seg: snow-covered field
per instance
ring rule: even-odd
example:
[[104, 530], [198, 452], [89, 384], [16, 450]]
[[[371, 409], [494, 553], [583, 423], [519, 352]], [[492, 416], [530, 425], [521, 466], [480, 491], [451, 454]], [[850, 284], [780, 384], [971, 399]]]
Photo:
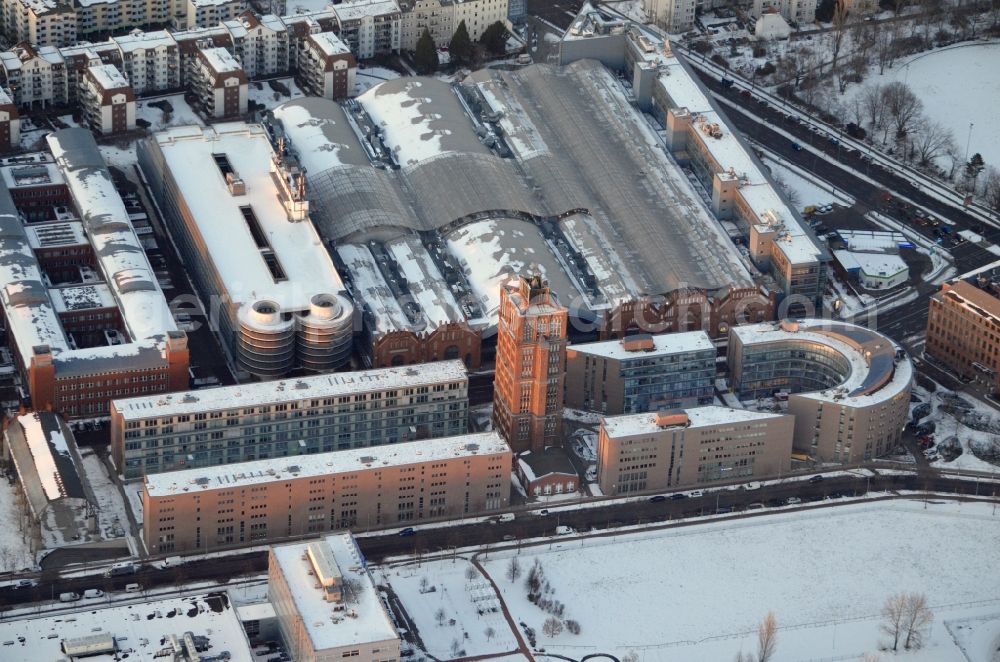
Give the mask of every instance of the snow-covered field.
[[[776, 662], [808, 660], [859, 660], [864, 653], [877, 653], [882, 642], [879, 613], [887, 596], [902, 591], [924, 593], [936, 616], [925, 649], [897, 656], [911, 662], [992, 662], [1000, 632], [1000, 576], [995, 572], [996, 552], [1000, 543], [1000, 517], [985, 503], [894, 501], [771, 515], [737, 522], [717, 522], [635, 534], [593, 538], [559, 537], [544, 545], [490, 553], [483, 565], [494, 579], [515, 622], [523, 622], [535, 631], [538, 647], [577, 659], [587, 653], [607, 652], [620, 657], [634, 650], [640, 660], [731, 660], [739, 651], [753, 651], [756, 626], [769, 610], [774, 612], [779, 626]], [[464, 630], [479, 638], [465, 646], [467, 654], [498, 652], [510, 631], [488, 622], [498, 633], [489, 646], [478, 631], [488, 626], [472, 608], [463, 570], [470, 564], [449, 559], [422, 563], [420, 569], [384, 571], [418, 628], [427, 648], [442, 659], [452, 659], [451, 641]], [[525, 577], [537, 559], [548, 587], [543, 597], [563, 604], [562, 621], [577, 620], [581, 633], [544, 634], [542, 625], [550, 615], [526, 599]], [[446, 605], [457, 626], [437, 626], [433, 616], [439, 605]], [[505, 577], [511, 557], [516, 555], [523, 574], [513, 583]], [[421, 575], [437, 586], [441, 595], [418, 593]]]
[[387, 80], [391, 80], [401, 77], [398, 72], [382, 67], [368, 66], [357, 71], [353, 96], [357, 96], [362, 94], [373, 87]]
[[[184, 100], [183, 94], [176, 94], [148, 100], [141, 100], [136, 103], [136, 118], [145, 120], [150, 123], [149, 131], [158, 131], [168, 127], [188, 125], [204, 125], [203, 121], [188, 105]], [[167, 100], [172, 108], [169, 116], [160, 108], [149, 104]]]
[[[940, 123], [951, 130], [958, 145], [963, 149], [968, 141], [970, 155], [979, 151], [987, 164], [1000, 165], [1000, 123], [993, 121], [997, 105], [1000, 101], [1000, 43], [958, 45], [918, 55], [897, 63], [882, 76], [873, 75], [866, 84], [886, 83], [893, 80], [904, 81], [923, 102], [923, 112], [926, 117]], [[969, 124], [975, 124], [969, 141]], [[847, 93], [857, 92], [857, 87]]]
[[843, 204], [853, 204], [853, 200], [846, 199], [832, 191], [830, 186], [821, 186], [817, 182], [807, 178], [796, 172], [784, 164], [770, 158], [766, 157], [762, 160], [771, 170], [772, 176], [791, 198], [800, 212], [807, 206], [821, 206], [834, 203]]
[[920, 419], [920, 423], [927, 423], [931, 422], [935, 423], [934, 442], [939, 444], [952, 437], [956, 437], [962, 448], [962, 454], [950, 461], [940, 460], [935, 463], [941, 468], [1000, 473], [1000, 467], [978, 458], [970, 449], [970, 443], [975, 441], [982, 442], [995, 438], [1000, 440], [1000, 413], [997, 409], [970, 396], [958, 395], [939, 385], [933, 395], [917, 385], [913, 390], [923, 401], [931, 403], [931, 413]]
[[17, 483], [12, 485], [4, 478], [0, 478], [0, 519], [4, 524], [0, 529], [0, 572], [13, 571], [33, 566], [34, 562], [29, 542], [19, 529], [20, 510], [16, 499]]
[[80, 450], [87, 479], [93, 490], [98, 503], [99, 530], [105, 539], [119, 538], [128, 535], [129, 525], [122, 496], [117, 487], [109, 477], [107, 467], [90, 448], [84, 447]]
[[262, 89], [257, 89], [257, 83], [252, 83], [249, 87], [248, 95], [250, 100], [268, 109], [272, 109], [291, 99], [305, 96], [292, 78], [277, 79], [282, 84], [287, 87], [290, 93], [290, 97], [272, 89], [266, 80], [260, 83]]

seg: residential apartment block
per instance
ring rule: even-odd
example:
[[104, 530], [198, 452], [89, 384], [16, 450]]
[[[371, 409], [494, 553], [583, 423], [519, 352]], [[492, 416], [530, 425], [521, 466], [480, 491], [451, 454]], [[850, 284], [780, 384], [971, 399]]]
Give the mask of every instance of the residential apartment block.
[[713, 400], [717, 350], [705, 331], [694, 331], [659, 335], [639, 334], [616, 340], [567, 346], [566, 360], [565, 405], [575, 409], [598, 412], [610, 416], [711, 404]]
[[83, 112], [83, 118], [92, 131], [104, 135], [112, 135], [134, 130], [136, 126], [136, 115], [135, 96], [132, 88], [114, 65], [107, 64], [90, 67], [86, 70], [80, 93], [80, 102]]
[[111, 453], [125, 478], [184, 469], [400, 443], [414, 440], [458, 435], [467, 432], [468, 402], [468, 379], [461, 361], [445, 361], [431, 364], [334, 374], [199, 390], [174, 395], [116, 400], [111, 409]]
[[67, 0], [1, 0], [0, 7], [2, 9], [4, 32], [8, 39], [15, 42], [26, 42], [40, 47], [51, 46], [68, 46], [77, 42], [77, 17], [72, 3]]
[[775, 10], [787, 21], [803, 26], [815, 22], [816, 0], [754, 0], [750, 13], [752, 17], [759, 18], [769, 10]]
[[282, 639], [293, 659], [321, 662], [342, 660], [348, 658], [372, 662], [397, 662], [400, 658], [400, 636], [366, 567], [365, 560], [350, 532], [344, 531], [309, 542], [273, 546], [269, 551], [268, 576], [268, 600], [273, 605]]
[[214, 25], [218, 23], [234, 19], [246, 9], [246, 4], [244, 0], [186, 0], [186, 20], [183, 27], [190, 29]]
[[795, 417], [794, 449], [823, 462], [861, 462], [885, 454], [897, 445], [908, 420], [913, 369], [912, 364], [889, 338], [869, 329], [851, 324], [806, 319], [797, 321], [739, 326], [731, 329], [727, 357], [732, 387], [740, 399], [769, 398], [779, 393], [787, 396], [787, 412]]
[[262, 126], [228, 122], [205, 129], [199, 126], [180, 127], [157, 133], [137, 147], [139, 162], [188, 269], [213, 319], [217, 319], [221, 344], [242, 371], [259, 378], [276, 378], [297, 367], [315, 371], [331, 370], [346, 364], [351, 353], [354, 309], [330, 257], [309, 217], [309, 203], [305, 195], [305, 175], [296, 163], [275, 152]]
[[995, 389], [1000, 388], [1000, 291], [994, 275], [988, 274], [977, 275], [968, 281], [960, 280], [944, 284], [941, 289], [930, 298], [926, 341], [924, 353], [960, 376], [990, 385]]
[[10, 50], [0, 52], [0, 78], [4, 87], [10, 90], [12, 97], [17, 107], [58, 105], [67, 103], [69, 97], [65, 61], [58, 48], [51, 46], [34, 47], [29, 42], [22, 42]]
[[541, 452], [545, 446], [561, 445], [562, 417], [564, 390], [568, 310], [561, 304], [539, 275], [520, 277], [501, 287], [500, 309], [497, 331], [497, 351], [493, 419], [495, 427], [517, 453], [528, 450]]
[[142, 491], [144, 539], [151, 554], [206, 551], [272, 542], [287, 538], [348, 528], [367, 529], [417, 522], [432, 518], [459, 518], [492, 512], [508, 506], [511, 484], [512, 452], [495, 431], [363, 449], [338, 451], [281, 460], [267, 460], [145, 476]]
[[0, 152], [8, 151], [14, 149], [19, 149], [20, 145], [20, 126], [21, 122], [19, 112], [11, 94], [6, 90], [0, 87]]
[[408, 50], [415, 50], [417, 42], [425, 29], [429, 31], [435, 42], [439, 47], [448, 45], [460, 23], [464, 21], [470, 37], [474, 41], [478, 40], [489, 26], [498, 21], [508, 26], [508, 0], [401, 0], [400, 5], [402, 12], [402, 27], [401, 48]]
[[0, 169], [5, 183], [0, 189], [0, 222], [3, 226], [0, 265], [0, 295], [8, 341], [34, 409], [51, 408], [69, 418], [105, 416], [112, 398], [187, 389], [189, 357], [186, 334], [178, 329], [91, 132], [85, 129], [62, 129], [46, 137], [52, 155], [33, 155], [4, 163]]
[[216, 119], [238, 117], [246, 114], [248, 107], [248, 83], [246, 75], [236, 59], [225, 48], [206, 48], [198, 51], [197, 62], [192, 88], [200, 106], [208, 117]]
[[343, 99], [353, 93], [357, 68], [357, 63], [348, 46], [332, 32], [311, 33], [301, 44], [297, 65], [297, 81], [307, 95], [333, 99]]
[[647, 15], [654, 24], [668, 32], [676, 34], [682, 33], [694, 27], [695, 10], [699, 3], [694, 0], [643, 0], [643, 6]]
[[707, 406], [679, 410], [608, 417], [602, 420], [598, 438], [597, 463], [598, 484], [605, 495], [618, 495], [639, 492], [687, 489], [730, 480], [771, 478], [787, 472], [790, 466], [795, 419], [791, 416], [716, 406]]
[[402, 14], [400, 6], [396, 0], [347, 0], [331, 8], [339, 25], [339, 35], [350, 47], [358, 59], [368, 59], [380, 54], [399, 51], [402, 47]]

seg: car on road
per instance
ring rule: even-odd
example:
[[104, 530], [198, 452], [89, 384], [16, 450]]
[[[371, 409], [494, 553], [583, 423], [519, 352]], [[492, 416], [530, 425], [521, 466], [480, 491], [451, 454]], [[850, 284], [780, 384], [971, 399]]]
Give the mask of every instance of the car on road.
[[415, 535], [416, 529], [412, 527], [408, 527], [401, 530], [398, 535], [402, 537], [406, 537]]
[[824, 477], [821, 475], [815, 475], [810, 478], [808, 482], [813, 484], [818, 483], [824, 480]]
[[21, 579], [14, 584], [13, 588], [17, 589], [24, 588], [31, 588], [37, 586], [38, 584], [37, 580], [27, 579]]
[[59, 595], [59, 600], [62, 602], [74, 602], [80, 600], [80, 595], [74, 592], [66, 592]]
[[690, 492], [689, 496], [693, 498], [696, 498], [701, 497], [705, 494], [700, 490], [695, 490], [691, 492]]
[[683, 493], [676, 493], [671, 495], [671, 500], [682, 500], [687, 498], [687, 495]]
[[657, 495], [650, 498], [649, 501], [653, 503], [657, 503], [666, 501], [667, 497], [664, 495]]
[[541, 509], [538, 514], [544, 516], [549, 514], [549, 510], [547, 509]]
[[802, 503], [802, 500], [798, 497], [796, 497], [792, 496], [794, 497], [789, 497], [785, 500], [785, 504], [788, 505], [797, 505]]
[[100, 589], [92, 588], [84, 590], [83, 594], [83, 598], [88, 599], [94, 599], [99, 598], [104, 596], [104, 591]]
[[802, 145], [801, 144], [797, 142], [793, 142], [792, 144], [792, 148], [797, 151], [801, 151], [804, 149]]
[[752, 98], [752, 93], [748, 90], [745, 89], [740, 91], [740, 96], [747, 98]]
[[126, 585], [124, 590], [127, 592], [142, 592], [142, 586], [137, 583], [130, 583]]
[[716, 513], [718, 514], [722, 514], [731, 513], [733, 510], [733, 508], [729, 506], [722, 506], [718, 508], [717, 507]]
[[517, 538], [513, 535], [508, 534], [503, 536], [503, 541], [511, 541], [516, 539]]
[[575, 533], [575, 529], [569, 526], [564, 525], [560, 525], [556, 527], [555, 532], [556, 535], [567, 535]]

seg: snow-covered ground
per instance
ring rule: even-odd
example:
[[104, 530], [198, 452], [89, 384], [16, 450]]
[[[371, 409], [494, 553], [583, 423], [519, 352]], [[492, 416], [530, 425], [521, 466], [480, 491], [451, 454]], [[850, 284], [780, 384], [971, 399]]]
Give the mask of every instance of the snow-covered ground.
[[259, 105], [263, 106], [269, 110], [274, 108], [291, 99], [304, 96], [303, 92], [299, 89], [293, 78], [276, 79], [279, 82], [289, 89], [290, 96], [286, 96], [280, 92], [273, 90], [267, 81], [260, 81], [261, 89], [257, 89], [257, 83], [252, 83], [249, 87], [249, 99]]
[[109, 476], [107, 467], [91, 448], [81, 447], [80, 451], [83, 461], [83, 469], [97, 500], [98, 508], [99, 529], [102, 536], [106, 539], [120, 538], [129, 535], [129, 525], [122, 496], [116, 485]]
[[931, 403], [931, 414], [920, 419], [920, 423], [934, 422], [935, 426], [934, 441], [939, 444], [952, 437], [956, 437], [962, 448], [962, 454], [949, 462], [943, 458], [935, 463], [938, 468], [1000, 473], [1000, 467], [978, 458], [970, 448], [970, 443], [977, 442], [981, 443], [994, 438], [1000, 439], [1000, 410], [970, 396], [957, 394], [939, 385], [933, 395], [917, 385], [913, 390], [923, 401]]
[[[176, 94], [148, 100], [141, 100], [136, 103], [136, 118], [145, 120], [150, 123], [149, 131], [158, 131], [168, 127], [188, 125], [204, 125], [203, 121], [188, 105], [184, 100], [183, 94]], [[172, 109], [169, 115], [160, 108], [149, 104], [162, 101], [169, 102]]]
[[375, 575], [377, 583], [389, 585], [406, 606], [407, 611], [426, 647], [426, 652], [440, 659], [509, 652], [518, 649], [516, 639], [505, 621], [495, 592], [489, 583], [469, 560], [460, 557], [453, 560], [380, 568]]
[[12, 484], [0, 476], [0, 521], [4, 522], [0, 530], [0, 572], [15, 571], [34, 565], [30, 542], [19, 529], [20, 511], [16, 496], [18, 490], [16, 483]]
[[[538, 645], [550, 652], [578, 656], [581, 650], [622, 655], [633, 649], [642, 659], [724, 660], [752, 648], [756, 625], [770, 609], [780, 625], [776, 661], [815, 659], [855, 660], [880, 648], [879, 613], [887, 596], [900, 591], [924, 592], [936, 616], [924, 650], [899, 657], [914, 662], [992, 662], [992, 645], [1000, 635], [1000, 576], [994, 570], [1000, 527], [990, 504], [941, 502], [897, 501], [766, 516], [739, 522], [722, 522], [629, 535], [583, 539], [572, 537], [557, 538], [547, 545], [490, 553], [484, 565], [497, 584], [513, 619], [535, 629]], [[549, 588], [546, 598], [564, 604], [563, 620], [577, 620], [582, 631], [577, 635], [564, 631], [552, 639], [541, 632], [548, 614], [526, 598], [525, 576], [537, 559]], [[462, 565], [445, 560], [424, 563], [413, 575], [429, 577], [431, 583], [446, 582], [455, 614], [470, 619]], [[418, 628], [428, 649], [447, 652], [458, 629], [433, 624]], [[409, 614], [418, 619], [432, 618], [441, 597], [412, 596], [408, 584], [401, 596]], [[979, 649], [964, 657], [949, 632], [967, 621], [976, 625], [970, 632]], [[505, 578], [511, 556], [518, 555], [523, 576], [514, 584]], [[465, 629], [480, 629], [463, 622]]]
[[387, 80], [391, 80], [401, 77], [398, 72], [382, 67], [377, 67], [368, 66], [357, 71], [353, 96], [357, 96], [362, 94], [376, 85]]
[[[874, 74], [865, 84], [870, 85], [896, 80], [905, 82], [923, 102], [923, 114], [929, 119], [935, 120], [951, 130], [956, 141], [963, 149], [968, 141], [970, 155], [979, 151], [987, 164], [1000, 165], [1000, 123], [992, 121], [1000, 96], [1000, 43], [973, 43], [953, 46], [917, 55], [897, 63], [883, 75]], [[858, 91], [863, 85], [848, 89], [845, 98]], [[974, 125], [969, 141], [970, 123]]]
[[772, 176], [794, 203], [795, 207], [801, 212], [806, 206], [821, 206], [841, 201], [829, 187], [825, 188], [801, 176], [784, 165], [765, 157], [763, 161], [771, 170]]

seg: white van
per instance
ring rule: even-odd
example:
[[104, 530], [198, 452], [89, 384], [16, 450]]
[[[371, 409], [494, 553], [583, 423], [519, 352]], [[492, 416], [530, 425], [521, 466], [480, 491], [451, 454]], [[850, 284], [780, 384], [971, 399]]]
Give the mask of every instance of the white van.
[[129, 583], [124, 587], [125, 592], [133, 593], [142, 591], [142, 586], [137, 583]]
[[512, 513], [504, 513], [499, 516], [498, 521], [502, 523], [505, 522], [511, 522], [515, 520], [515, 515]]
[[104, 591], [100, 589], [93, 589], [84, 589], [83, 598], [88, 599], [94, 599], [98, 598], [103, 597]]
[[59, 595], [59, 600], [62, 602], [74, 602], [80, 600], [80, 596], [74, 592], [66, 592]]
[[572, 527], [563, 525], [559, 525], [561, 526], [557, 526], [555, 531], [556, 535], [568, 535], [576, 532]]

